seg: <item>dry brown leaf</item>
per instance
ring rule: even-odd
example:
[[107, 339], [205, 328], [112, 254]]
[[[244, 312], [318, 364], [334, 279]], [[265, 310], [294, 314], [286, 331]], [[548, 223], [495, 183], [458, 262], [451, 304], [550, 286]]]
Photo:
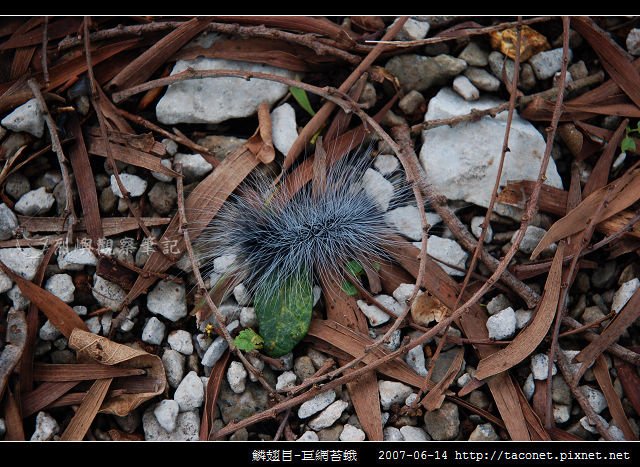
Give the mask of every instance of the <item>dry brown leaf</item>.
[[428, 292], [426, 293], [419, 293], [415, 298], [411, 306], [411, 316], [415, 323], [423, 326], [427, 326], [434, 321], [438, 323], [451, 314], [451, 310], [447, 307], [439, 300]]
[[122, 377], [145, 375], [145, 370], [138, 368], [124, 368], [108, 366], [101, 364], [87, 363], [65, 364], [50, 364], [38, 363], [34, 365], [34, 381], [59, 382], [78, 381]]
[[202, 416], [200, 428], [200, 441], [206, 441], [210, 439], [211, 425], [215, 417], [216, 405], [217, 400], [222, 383], [225, 379], [227, 366], [231, 357], [231, 353], [227, 350], [222, 357], [218, 360], [210, 373], [206, 388], [204, 410]]
[[576, 355], [574, 360], [583, 363], [575, 376], [576, 383], [584, 373], [594, 362], [611, 344], [615, 343], [620, 336], [633, 324], [640, 315], [640, 289], [638, 289], [631, 297], [627, 303], [611, 321], [604, 331], [600, 334], [599, 338], [591, 342]]
[[67, 304], [51, 293], [16, 274], [3, 263], [0, 260], [0, 269], [12, 279], [18, 286], [23, 294], [43, 312], [51, 322], [65, 337], [69, 338], [72, 332], [76, 328], [89, 331], [84, 322]]
[[606, 185], [609, 175], [609, 173], [620, 143], [624, 135], [628, 123], [628, 119], [624, 119], [619, 125], [617, 129], [608, 142], [602, 154], [599, 158], [582, 190], [582, 197], [585, 198], [598, 189]]
[[616, 358], [614, 359], [616, 371], [624, 390], [625, 395], [635, 410], [636, 414], [640, 413], [640, 378], [637, 373], [636, 367]]
[[4, 441], [25, 441], [23, 422], [21, 418], [19, 406], [15, 398], [11, 389], [7, 389], [6, 393], [4, 409], [4, 415], [6, 430], [4, 437]]
[[205, 30], [213, 18], [207, 17], [193, 18], [185, 22], [161, 39], [156, 42], [148, 49], [125, 67], [111, 81], [108, 88], [115, 89], [122, 89], [140, 84], [146, 80], [164, 63], [178, 50], [193, 38]]
[[40, 384], [35, 390], [23, 394], [21, 402], [22, 406], [22, 416], [25, 418], [36, 413], [49, 405], [67, 393], [81, 381], [67, 381], [65, 382], [56, 382]]
[[97, 362], [103, 365], [117, 365], [121, 368], [145, 369], [145, 376], [132, 376], [121, 380], [117, 388], [127, 388], [130, 392], [106, 398], [99, 412], [120, 416], [124, 416], [146, 401], [164, 392], [166, 385], [166, 376], [161, 359], [157, 356], [112, 341], [106, 338], [77, 329], [69, 336], [69, 347], [77, 351], [79, 361]]
[[4, 347], [0, 352], [0, 399], [1, 401], [9, 377], [20, 360], [25, 346], [27, 334], [27, 323], [24, 311], [10, 309], [7, 315], [7, 333]]
[[601, 355], [596, 360], [595, 364], [592, 369], [599, 386], [607, 401], [609, 411], [617, 427], [621, 429], [627, 441], [639, 440], [633, 430], [625, 413], [621, 400], [615, 391], [605, 358]]
[[69, 130], [74, 135], [74, 141], [68, 151], [69, 159], [71, 163], [85, 220], [86, 229], [94, 244], [97, 245], [99, 239], [103, 238], [103, 233], [96, 186], [80, 123], [77, 115], [73, 114], [70, 118]]
[[61, 441], [81, 441], [84, 437], [86, 433], [98, 412], [107, 394], [107, 392], [113, 380], [110, 378], [105, 379], [98, 379], [93, 384], [74, 415], [69, 424], [61, 436]]
[[475, 376], [478, 379], [485, 379], [509, 369], [531, 355], [546, 335], [556, 314], [561, 289], [562, 265], [565, 245], [561, 242], [556, 251], [544, 289], [544, 294], [534, 318], [530, 324], [516, 336], [508, 346], [480, 360]]
[[640, 75], [633, 64], [630, 55], [626, 52], [605, 32], [589, 17], [572, 17], [571, 22], [573, 27], [592, 47], [600, 59], [603, 66], [615, 82], [629, 97], [637, 106], [640, 106]]
[[631, 170], [624, 175], [588, 196], [574, 209], [569, 212], [566, 216], [554, 223], [544, 236], [532, 253], [531, 259], [535, 259], [543, 250], [553, 243], [585, 229], [590, 221], [593, 214], [601, 203], [605, 203], [594, 223], [599, 223], [628, 207], [640, 198], [640, 169], [636, 168]]
[[433, 411], [440, 408], [445, 399], [445, 393], [459, 371], [463, 362], [464, 353], [464, 349], [460, 347], [451, 365], [447, 370], [446, 374], [422, 400], [421, 403], [427, 411]]
[[[65, 230], [65, 222], [64, 218], [58, 217], [37, 217], [21, 216], [17, 216], [20, 227], [29, 232], [60, 232]], [[140, 228], [137, 222], [134, 218], [113, 217], [101, 218], [101, 223], [104, 237], [109, 237]], [[142, 221], [149, 227], [165, 225], [170, 222], [171, 218], [153, 217], [141, 217]], [[79, 218], [76, 226], [75, 231], [86, 231], [86, 224], [84, 218]], [[16, 242], [12, 241], [14, 247]], [[21, 240], [18, 244], [22, 244]]]

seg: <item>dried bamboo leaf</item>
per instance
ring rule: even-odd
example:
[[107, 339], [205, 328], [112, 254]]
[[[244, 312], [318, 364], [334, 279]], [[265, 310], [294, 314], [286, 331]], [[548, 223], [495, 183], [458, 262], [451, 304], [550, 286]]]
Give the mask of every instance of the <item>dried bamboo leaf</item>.
[[460, 347], [451, 365], [448, 369], [445, 375], [423, 399], [421, 403], [427, 411], [433, 411], [440, 408], [445, 399], [445, 392], [452, 383], [460, 369], [463, 362], [464, 353], [464, 349]]
[[640, 198], [640, 169], [633, 169], [621, 177], [596, 191], [583, 200], [577, 207], [569, 212], [566, 216], [554, 223], [533, 251], [531, 258], [535, 259], [542, 251], [554, 242], [585, 229], [593, 214], [601, 203], [605, 203], [594, 223], [601, 222], [628, 207]]
[[205, 400], [204, 409], [201, 421], [200, 430], [200, 440], [205, 441], [209, 440], [211, 436], [211, 424], [215, 416], [215, 413], [217, 400], [222, 383], [226, 377], [226, 372], [227, 366], [231, 357], [231, 353], [227, 350], [222, 357], [218, 360], [213, 368], [209, 377], [205, 393]]
[[593, 373], [607, 401], [609, 411], [617, 427], [621, 429], [627, 441], [638, 440], [632, 428], [626, 415], [620, 399], [616, 393], [614, 388], [605, 358], [602, 355], [597, 358], [593, 368]]
[[606, 33], [590, 18], [586, 17], [573, 17], [571, 21], [574, 29], [588, 42], [599, 57], [603, 66], [607, 72], [615, 82], [629, 97], [636, 105], [640, 107], [640, 74], [633, 65], [630, 55], [626, 52]]
[[636, 368], [628, 363], [618, 359], [615, 359], [615, 367], [617, 371], [617, 374], [623, 386], [624, 392], [634, 409], [636, 413], [640, 413], [640, 378], [637, 373]]
[[39, 381], [55, 382], [78, 381], [122, 377], [145, 375], [145, 370], [137, 368], [124, 368], [107, 366], [100, 364], [87, 363], [67, 364], [47, 364], [39, 363], [34, 366], [34, 380]]
[[68, 338], [74, 329], [88, 330], [84, 322], [73, 309], [57, 297], [51, 293], [16, 274], [3, 263], [0, 260], [0, 269], [12, 279], [18, 286], [23, 294], [43, 312], [51, 322], [64, 336]]
[[67, 393], [80, 382], [78, 381], [65, 381], [67, 382], [42, 383], [34, 390], [27, 393], [22, 396], [22, 416], [25, 418], [31, 416], [49, 405]]
[[582, 196], [587, 197], [592, 193], [606, 185], [611, 167], [619, 145], [624, 135], [629, 120], [624, 119], [620, 124], [613, 135], [610, 139], [602, 154], [598, 160], [582, 190]]
[[117, 365], [121, 368], [145, 369], [145, 376], [133, 376], [114, 382], [113, 389], [127, 389], [126, 393], [122, 393], [106, 398], [100, 409], [100, 413], [106, 413], [120, 416], [124, 416], [146, 401], [164, 392], [166, 385], [166, 376], [160, 357], [111, 341], [107, 338], [77, 329], [69, 336], [69, 347], [77, 351], [79, 361], [91, 361], [110, 366]]
[[574, 360], [583, 363], [575, 377], [575, 381], [578, 381], [586, 369], [592, 365], [598, 356], [599, 356], [625, 332], [636, 320], [640, 315], [640, 288], [632, 296], [627, 303], [613, 319], [604, 331], [601, 333], [599, 338], [591, 342], [576, 355]]
[[[38, 19], [39, 23], [37, 28], [26, 31], [20, 34], [15, 34], [7, 41], [0, 45], [0, 50], [7, 50], [20, 47], [24, 47], [42, 44], [43, 26], [40, 25], [44, 22], [44, 17], [34, 18]], [[56, 39], [75, 34], [80, 26], [82, 18], [70, 16], [65, 16], [49, 23], [47, 30], [48, 39]]]
[[204, 31], [213, 18], [204, 16], [203, 18], [193, 18], [187, 21], [158, 41], [118, 73], [111, 81], [109, 87], [112, 89], [122, 89], [137, 85], [145, 81], [164, 63], [178, 50], [197, 35]]
[[475, 376], [478, 379], [482, 380], [507, 370], [513, 367], [532, 354], [536, 348], [544, 338], [548, 331], [556, 314], [562, 283], [562, 266], [565, 244], [561, 242], [556, 251], [544, 288], [544, 295], [532, 322], [514, 338], [508, 346], [480, 360]]
[[86, 433], [98, 412], [106, 396], [112, 381], [111, 377], [106, 379], [99, 379], [94, 382], [66, 429], [61, 436], [61, 441], [81, 441], [84, 437]]
[[25, 346], [27, 333], [27, 325], [25, 313], [22, 311], [11, 309], [7, 314], [7, 329], [6, 344], [0, 352], [0, 399], [1, 401], [9, 377], [20, 360]]
[[79, 120], [74, 113], [70, 119], [69, 129], [74, 136], [74, 141], [68, 151], [69, 159], [71, 163], [85, 220], [86, 229], [93, 242], [97, 245], [98, 240], [103, 237], [102, 225], [100, 216], [97, 192], [93, 174]]
[[6, 430], [4, 441], [24, 441], [25, 437], [23, 423], [20, 413], [20, 409], [11, 389], [7, 389], [6, 393], [4, 409], [4, 415]]
[[[20, 227], [26, 231], [34, 233], [39, 232], [60, 232], [65, 230], [65, 219], [61, 217], [32, 217], [19, 215], [17, 216]], [[117, 235], [127, 231], [135, 230], [139, 228], [137, 221], [133, 218], [113, 217], [101, 218], [101, 224], [104, 236], [107, 237]], [[170, 222], [171, 218], [149, 217], [141, 217], [142, 221], [149, 227], [165, 225]], [[79, 218], [74, 230], [77, 231], [86, 231], [86, 224], [84, 218]], [[12, 241], [14, 247], [17, 241]], [[22, 240], [17, 242], [22, 245]]]

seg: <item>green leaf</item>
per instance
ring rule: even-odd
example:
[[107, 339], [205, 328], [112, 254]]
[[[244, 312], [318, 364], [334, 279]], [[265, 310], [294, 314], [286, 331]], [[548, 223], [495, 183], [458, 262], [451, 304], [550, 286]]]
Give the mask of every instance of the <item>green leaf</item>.
[[249, 328], [241, 331], [234, 340], [234, 343], [238, 349], [247, 352], [254, 350], [261, 349], [263, 346], [264, 341], [262, 337], [253, 331], [254, 330]]
[[354, 260], [352, 260], [348, 262], [347, 261], [346, 266], [347, 270], [355, 277], [357, 277], [364, 272], [364, 269], [361, 264]]
[[312, 116], [314, 116], [315, 112], [311, 106], [306, 91], [299, 88], [294, 87], [290, 87], [289, 89], [292, 95], [301, 107]]
[[633, 138], [626, 136], [622, 141], [620, 146], [622, 151], [625, 152], [629, 151], [634, 151], [636, 150], [636, 146], [635, 142]]
[[301, 271], [283, 281], [275, 271], [265, 283], [264, 287], [257, 291], [254, 302], [260, 334], [264, 340], [263, 348], [270, 357], [279, 357], [290, 352], [307, 334], [311, 318], [313, 301], [312, 286], [309, 273]]
[[358, 290], [357, 289], [351, 282], [347, 281], [343, 281], [341, 285], [342, 290], [348, 295], [353, 297], [357, 295], [358, 294]]

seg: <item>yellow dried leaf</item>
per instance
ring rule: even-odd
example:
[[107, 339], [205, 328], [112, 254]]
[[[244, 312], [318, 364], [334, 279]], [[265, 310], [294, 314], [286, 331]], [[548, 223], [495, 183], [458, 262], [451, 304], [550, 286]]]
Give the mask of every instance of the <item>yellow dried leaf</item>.
[[[521, 31], [520, 61], [524, 62], [537, 53], [550, 49], [550, 46], [545, 36], [536, 31], [529, 26], [523, 25]], [[517, 33], [517, 28], [511, 28], [500, 31], [495, 31], [490, 34], [490, 40], [492, 48], [499, 50], [505, 55], [514, 60], [516, 55]]]
[[417, 295], [412, 304], [411, 311], [411, 315], [416, 324], [427, 326], [433, 321], [440, 322], [450, 314], [450, 309], [434, 296], [428, 293], [421, 293]]

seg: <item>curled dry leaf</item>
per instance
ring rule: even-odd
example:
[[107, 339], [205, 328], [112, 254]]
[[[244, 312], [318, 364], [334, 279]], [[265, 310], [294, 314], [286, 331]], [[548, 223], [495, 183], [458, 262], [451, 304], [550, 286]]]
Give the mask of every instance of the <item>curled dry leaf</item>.
[[97, 362], [104, 365], [117, 365], [122, 368], [129, 368], [144, 369], [147, 374], [140, 376], [133, 376], [126, 378], [119, 382], [118, 387], [126, 390], [126, 392], [105, 399], [100, 408], [99, 412], [121, 416], [125, 416], [144, 402], [162, 393], [166, 386], [166, 378], [161, 359], [157, 356], [112, 341], [108, 339], [76, 328], [69, 337], [69, 347], [77, 351], [78, 361], [91, 362]]
[[451, 314], [451, 310], [446, 306], [437, 298], [428, 292], [424, 293], [419, 293], [414, 300], [411, 306], [411, 315], [415, 323], [423, 326], [427, 326], [434, 321], [438, 323]]
[[[521, 31], [520, 60], [525, 61], [534, 55], [538, 53], [549, 49], [550, 47], [546, 37], [527, 25], [523, 25]], [[516, 58], [517, 28], [510, 28], [500, 31], [495, 31], [491, 32], [490, 37], [491, 46], [495, 49], [499, 49], [502, 53], [512, 59]]]

